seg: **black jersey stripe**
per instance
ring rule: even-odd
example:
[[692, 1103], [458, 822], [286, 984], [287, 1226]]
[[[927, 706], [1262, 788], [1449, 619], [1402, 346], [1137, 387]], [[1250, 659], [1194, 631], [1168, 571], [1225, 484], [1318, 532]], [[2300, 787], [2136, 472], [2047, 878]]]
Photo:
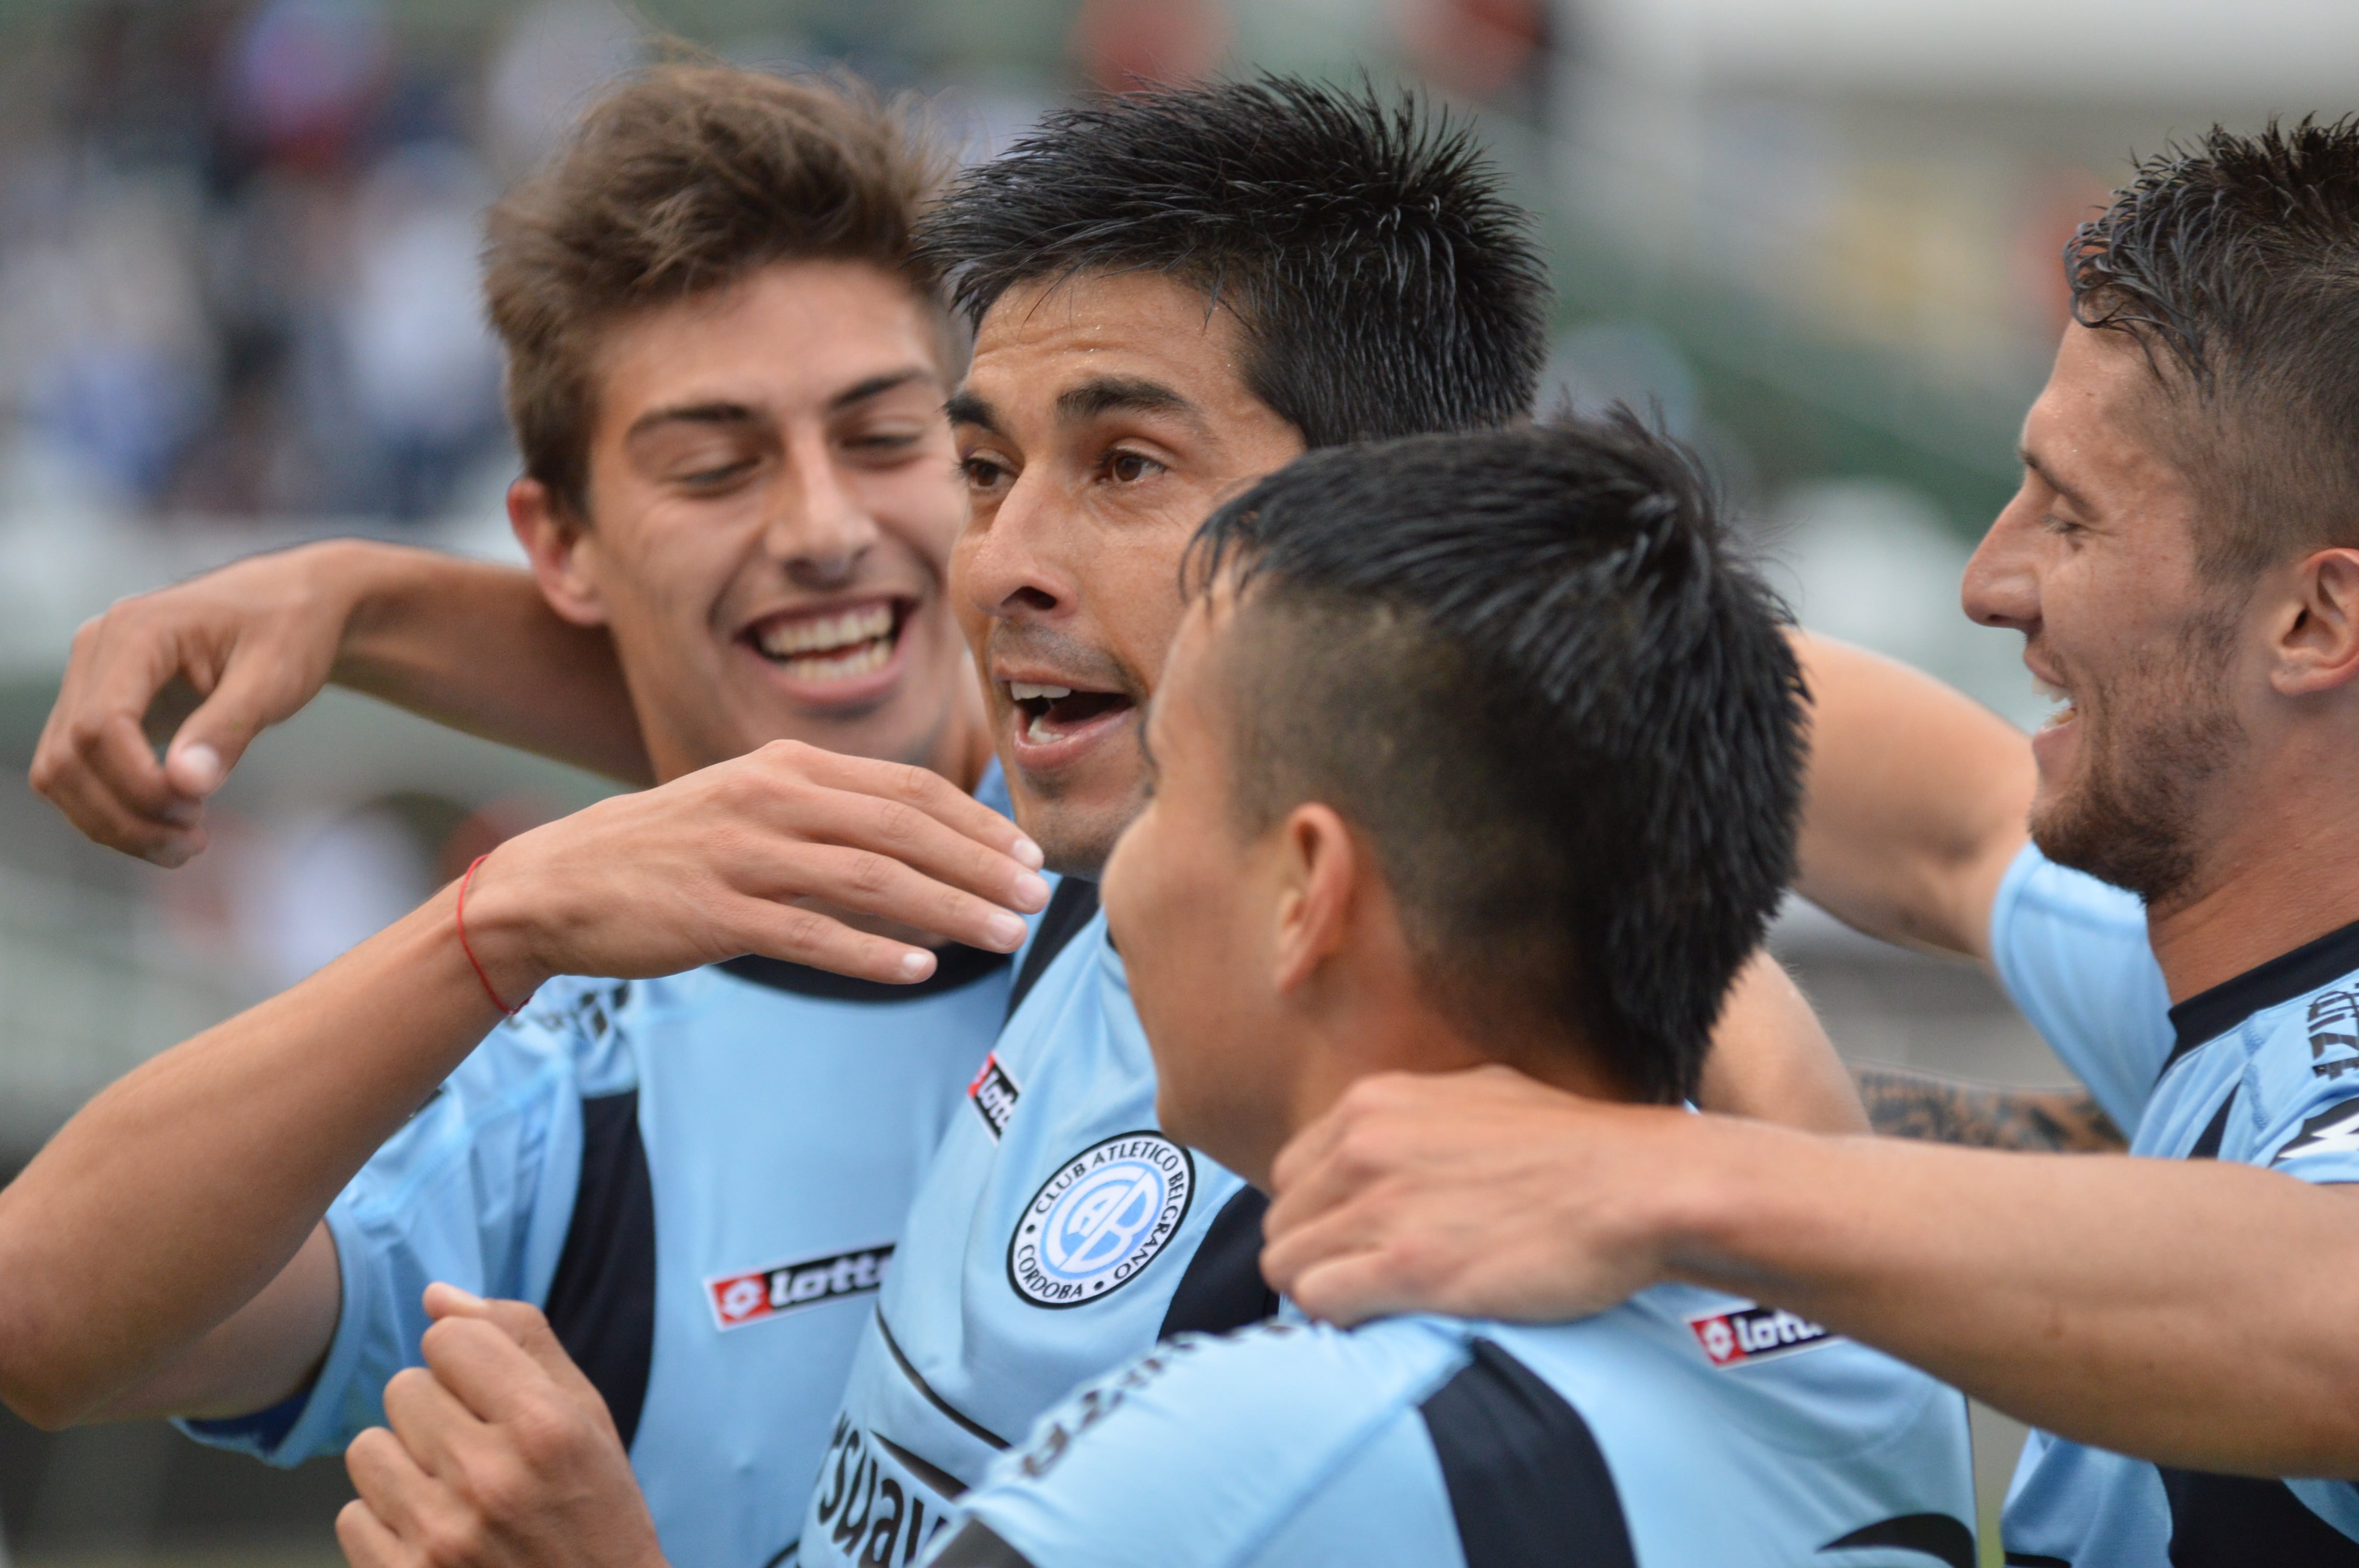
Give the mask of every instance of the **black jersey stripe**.
[[1263, 1240], [1262, 1221], [1269, 1203], [1266, 1195], [1249, 1185], [1239, 1190], [1216, 1215], [1176, 1287], [1158, 1336], [1163, 1339], [1185, 1332], [1226, 1333], [1263, 1321], [1277, 1314], [1280, 1299], [1264, 1279], [1257, 1261]]
[[821, 1000], [881, 1004], [907, 1002], [962, 989], [997, 973], [1011, 961], [1009, 956], [952, 943], [937, 949], [937, 968], [927, 979], [910, 984], [890, 984], [845, 976], [760, 955], [745, 955], [723, 961], [718, 968], [742, 979], [774, 989]]
[[2160, 1073], [2167, 1074], [2177, 1062], [2200, 1046], [2227, 1033], [2254, 1013], [2295, 999], [2359, 969], [2359, 923], [2354, 923], [2320, 937], [2180, 1002], [2168, 1011], [2175, 1033], [2175, 1044]]
[[2212, 1160], [2217, 1158], [2232, 1110], [2236, 1101], [2238, 1086], [2234, 1086], [2185, 1157], [2190, 1160]]
[[1899, 1550], [1919, 1553], [1946, 1564], [1948, 1568], [1976, 1568], [1977, 1549], [1973, 1529], [1954, 1517], [1940, 1512], [1922, 1512], [1890, 1517], [1852, 1531], [1819, 1549], [1821, 1553], [1873, 1548]]
[[933, 1559], [931, 1568], [1035, 1568], [1028, 1559], [979, 1520], [970, 1520], [945, 1546], [940, 1555]]
[[2244, 1568], [2256, 1564], [2306, 1568], [2353, 1568], [2359, 1563], [2359, 1545], [2310, 1509], [2282, 1481], [2158, 1467], [2173, 1519], [2168, 1558], [2173, 1568]]
[[544, 1309], [555, 1336], [603, 1397], [626, 1449], [633, 1441], [645, 1401], [654, 1344], [656, 1272], [655, 1213], [650, 1173], [636, 1117], [636, 1089], [582, 1099], [583, 1137], [580, 1180], [568, 1230]]
[[2005, 1568], [2074, 1568], [2068, 1560], [2054, 1556], [2025, 1552], [2006, 1552], [2004, 1556]]
[[1635, 1551], [1614, 1480], [1589, 1425], [1569, 1400], [1490, 1340], [1475, 1340], [1471, 1363], [1424, 1401], [1419, 1409], [1442, 1472], [1467, 1568], [1636, 1568]]
[[1007, 1005], [1006, 1017], [1012, 1017], [1052, 962], [1096, 914], [1099, 905], [1097, 883], [1085, 879], [1070, 876], [1061, 878], [1015, 979]]
[[1006, 1450], [1011, 1446], [1010, 1443], [960, 1411], [935, 1390], [918, 1371], [898, 1345], [880, 1309], [875, 1320], [882, 1339], [897, 1368], [927, 1401], [959, 1427], [995, 1449]]

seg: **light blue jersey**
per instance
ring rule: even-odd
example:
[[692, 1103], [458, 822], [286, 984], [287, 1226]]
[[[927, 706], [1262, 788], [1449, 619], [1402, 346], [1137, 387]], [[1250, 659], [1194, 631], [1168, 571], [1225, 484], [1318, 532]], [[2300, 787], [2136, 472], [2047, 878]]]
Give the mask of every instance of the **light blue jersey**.
[[[926, 985], [888, 988], [753, 957], [655, 981], [559, 980], [547, 985], [520, 1017], [496, 1030], [339, 1196], [327, 1216], [342, 1270], [342, 1310], [317, 1383], [288, 1406], [237, 1422], [185, 1423], [194, 1435], [285, 1465], [339, 1449], [382, 1416], [381, 1389], [394, 1371], [419, 1361], [420, 1292], [434, 1279], [543, 1305], [560, 1338], [603, 1395], [627, 1444], [668, 1557], [679, 1568], [766, 1568], [793, 1546], [855, 1348], [896, 1249], [920, 1171], [954, 1115], [1005, 1015], [1014, 966], [1005, 957], [953, 947]], [[1006, 810], [995, 762], [979, 796]]]
[[921, 1184], [897, 1265], [861, 1346], [802, 1538], [800, 1566], [908, 1564], [945, 1523], [953, 1499], [1075, 1385], [1125, 1365], [1172, 1332], [1234, 1328], [1269, 1316], [1277, 1303], [1257, 1272], [1263, 1199], [1234, 1174], [1164, 1137], [1157, 1126], [1152, 1058], [1090, 884], [1068, 878], [1047, 912], [1018, 974], [1019, 1003]]
[[[2136, 901], [2059, 868], [2028, 849], [2003, 883], [1993, 926], [2002, 978], [2062, 1057], [2100, 1093], [2122, 1097], [2135, 1155], [2236, 1161], [2319, 1184], [2359, 1182], [2359, 925], [2330, 934], [2176, 1005], [2159, 1024], [2160, 982]], [[2032, 1568], [2209, 1568], [2215, 1564], [2359, 1564], [2359, 1495], [2347, 1481], [2252, 1479], [2167, 1468], [2034, 1433], [2017, 1472], [2004, 1519], [2007, 1563]]]
[[1964, 1400], [1922, 1374], [1784, 1313], [1686, 1286], [1660, 1286], [1583, 1323], [1540, 1328], [1422, 1317], [1393, 1319], [1353, 1332], [1282, 1321], [1222, 1339], [1181, 1338], [1093, 1386], [1052, 1413], [962, 1502], [964, 1522], [933, 1561], [941, 1568], [1277, 1568], [1332, 1563], [1364, 1568], [1973, 1568], [1973, 1498]]
[[2048, 860], [2036, 848], [2027, 844], [2006, 874], [1995, 901], [1991, 931], [1994, 966], [2012, 1000], [2123, 1132], [2133, 1137], [2173, 1044], [2167, 987], [2149, 945], [2144, 903], [2136, 896]]

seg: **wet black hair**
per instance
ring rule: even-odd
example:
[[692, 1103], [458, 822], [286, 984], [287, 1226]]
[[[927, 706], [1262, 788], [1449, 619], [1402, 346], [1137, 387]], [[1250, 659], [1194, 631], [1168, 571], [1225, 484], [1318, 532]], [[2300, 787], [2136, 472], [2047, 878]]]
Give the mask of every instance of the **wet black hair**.
[[1502, 196], [1499, 177], [1466, 128], [1416, 99], [1269, 75], [1249, 81], [1107, 98], [1052, 114], [1006, 154], [964, 173], [919, 230], [919, 255], [950, 278], [954, 304], [976, 323], [1011, 287], [1085, 273], [1158, 269], [1203, 292], [1210, 307], [1234, 309], [1245, 335], [1247, 388], [1316, 447], [1419, 433], [1500, 427], [1529, 413], [1545, 356], [1549, 287], [1527, 214]]
[[1424, 438], [1306, 456], [1217, 512], [1198, 535], [1186, 568], [1191, 591], [1217, 582], [1229, 615], [1218, 654], [1233, 712], [1234, 806], [1249, 837], [1312, 798], [1335, 808], [1374, 844], [1430, 996], [1476, 1031], [1575, 1032], [1639, 1098], [1668, 1103], [1692, 1095], [1729, 983], [1759, 941], [1792, 873], [1803, 762], [1803, 686], [1776, 597], [1734, 555], [1693, 458], [1625, 413], [1603, 420], [1466, 437]]
[[2238, 582], [2294, 552], [2359, 541], [2359, 116], [2321, 124], [2314, 117], [2246, 135], [2216, 126], [2196, 142], [2144, 160], [2102, 215], [2080, 228], [2065, 252], [2076, 319], [2091, 329], [2127, 333], [2144, 345], [2179, 424], [2180, 460], [2209, 514], [2198, 539], [2208, 568]]

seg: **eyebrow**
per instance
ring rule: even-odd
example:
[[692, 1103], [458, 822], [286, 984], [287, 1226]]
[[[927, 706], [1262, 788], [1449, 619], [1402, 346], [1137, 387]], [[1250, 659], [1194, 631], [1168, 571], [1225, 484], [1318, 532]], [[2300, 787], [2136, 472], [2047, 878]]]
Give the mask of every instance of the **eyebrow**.
[[923, 367], [912, 365], [897, 371], [885, 373], [864, 379], [830, 399], [827, 406], [829, 413], [838, 413], [868, 400], [913, 383], [927, 379], [933, 373]]
[[996, 411], [987, 401], [969, 392], [960, 391], [949, 397], [945, 405], [945, 414], [951, 423], [959, 425], [973, 425], [993, 435], [1003, 434]]
[[[758, 422], [766, 416], [751, 405], [725, 400], [674, 406], [651, 409], [634, 421], [625, 438], [668, 423], [703, 425], [742, 425]], [[828, 413], [833, 415], [931, 375], [925, 368], [914, 365], [869, 376], [831, 397], [825, 406]]]
[[634, 421], [625, 435], [627, 441], [662, 425], [675, 423], [700, 425], [739, 425], [755, 423], [758, 416], [750, 406], [733, 402], [717, 401], [709, 403], [675, 406], [649, 410]]
[[2038, 477], [2076, 511], [2093, 515], [2095, 512], [2080, 492], [2064, 482], [2027, 449], [2018, 448], [2018, 456], [2025, 468]]
[[1156, 413], [1174, 415], [1200, 427], [1203, 419], [1197, 405], [1169, 385], [1139, 377], [1094, 377], [1068, 389], [1058, 395], [1057, 406], [1060, 416], [1070, 422], [1082, 422], [1115, 413]]

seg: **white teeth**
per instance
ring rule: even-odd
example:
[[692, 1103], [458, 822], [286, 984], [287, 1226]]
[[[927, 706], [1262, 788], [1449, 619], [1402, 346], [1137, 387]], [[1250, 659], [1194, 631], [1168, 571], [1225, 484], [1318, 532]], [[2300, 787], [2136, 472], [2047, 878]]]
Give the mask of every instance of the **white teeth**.
[[1018, 682], [1010, 682], [1009, 688], [1012, 698], [1017, 702], [1038, 699], [1060, 700], [1072, 695], [1071, 689], [1061, 687]]
[[781, 667], [788, 676], [801, 681], [819, 682], [848, 679], [873, 672], [885, 666], [892, 657], [892, 645], [886, 642], [873, 639], [851, 652], [832, 656], [801, 656], [783, 660]]
[[762, 651], [777, 658], [827, 652], [891, 636], [894, 617], [890, 605], [880, 603], [832, 615], [815, 616], [769, 624], [758, 633]]

